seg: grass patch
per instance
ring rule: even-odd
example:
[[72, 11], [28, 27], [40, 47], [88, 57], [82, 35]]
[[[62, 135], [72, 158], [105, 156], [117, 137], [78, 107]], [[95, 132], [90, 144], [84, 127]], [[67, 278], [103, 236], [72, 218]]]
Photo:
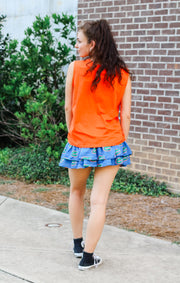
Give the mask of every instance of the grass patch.
[[12, 180], [14, 181], [0, 179], [0, 185], [8, 184], [12, 184], [16, 182], [17, 181]]
[[67, 192], [63, 192], [61, 193], [65, 196], [69, 196], [70, 194], [70, 192], [68, 190]]
[[68, 207], [68, 203], [66, 202], [64, 203], [59, 203], [56, 205], [61, 207], [62, 206]]
[[180, 245], [180, 241], [175, 241], [173, 242], [171, 243], [173, 244]]
[[59, 203], [57, 204], [58, 208], [58, 210], [64, 213], [68, 213], [67, 214], [69, 213], [68, 207], [68, 203], [66, 202], [64, 203]]
[[52, 190], [50, 188], [42, 187], [32, 190], [33, 193], [41, 192], [39, 193], [43, 192], [46, 192]]

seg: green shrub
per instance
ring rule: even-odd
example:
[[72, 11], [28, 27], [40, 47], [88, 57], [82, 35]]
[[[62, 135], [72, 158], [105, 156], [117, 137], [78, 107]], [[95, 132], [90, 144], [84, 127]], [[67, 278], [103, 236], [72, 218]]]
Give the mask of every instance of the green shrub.
[[4, 63], [2, 68], [4, 73], [3, 79], [0, 88], [0, 105], [1, 119], [0, 123], [2, 127], [4, 136], [7, 136], [15, 142], [28, 145], [33, 143], [40, 146], [41, 142], [48, 143], [49, 151], [52, 151], [57, 143], [65, 142], [67, 131], [65, 123], [64, 110], [65, 73], [67, 64], [75, 59], [73, 50], [75, 42], [72, 32], [76, 31], [75, 30], [74, 16], [68, 16], [64, 14], [60, 15], [53, 14], [51, 18], [47, 16], [43, 18], [37, 17], [31, 28], [29, 27], [25, 32], [25, 37], [18, 50], [18, 43], [15, 39], [4, 42], [6, 51], [3, 58]]
[[131, 193], [136, 194], [134, 193], [152, 196], [169, 195], [171, 194], [167, 191], [167, 187], [166, 183], [157, 181], [153, 178], [146, 175], [143, 175], [139, 173], [128, 170], [120, 169], [114, 181], [113, 185], [112, 190], [117, 191], [123, 192], [131, 194]]
[[[58, 159], [54, 158], [54, 156], [50, 156], [46, 151], [47, 146], [45, 145], [40, 147], [38, 146], [32, 148], [28, 147], [15, 148], [9, 149], [6, 148], [0, 151], [0, 174], [9, 177], [11, 177], [29, 182], [36, 182], [51, 183], [56, 182], [65, 177], [63, 176], [68, 174], [58, 166]], [[59, 157], [61, 152], [63, 150], [59, 150]]]

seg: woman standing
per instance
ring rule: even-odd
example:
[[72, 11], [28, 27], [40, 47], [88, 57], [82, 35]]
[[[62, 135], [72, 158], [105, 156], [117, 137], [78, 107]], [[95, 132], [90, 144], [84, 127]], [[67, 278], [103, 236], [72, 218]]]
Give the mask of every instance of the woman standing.
[[[78, 33], [76, 47], [83, 60], [72, 62], [69, 66], [66, 83], [65, 110], [68, 133], [68, 142], [62, 154], [60, 162], [60, 166], [69, 168], [70, 185], [69, 209], [74, 241], [74, 253], [76, 257], [82, 257], [78, 267], [82, 271], [98, 265], [102, 263], [102, 259], [94, 255], [94, 251], [99, 240], [104, 226], [106, 206], [111, 186], [120, 166], [125, 166], [130, 164], [130, 159], [131, 151], [126, 142], [128, 135], [130, 124], [131, 92], [131, 82], [128, 70], [125, 63], [119, 55], [109, 26], [106, 20], [98, 20], [100, 21], [88, 22], [81, 26]], [[86, 181], [93, 167], [95, 167], [94, 174], [94, 181], [91, 196], [91, 210], [86, 232], [85, 247], [82, 243], [83, 239], [82, 235], [84, 214], [84, 196], [86, 188]]]

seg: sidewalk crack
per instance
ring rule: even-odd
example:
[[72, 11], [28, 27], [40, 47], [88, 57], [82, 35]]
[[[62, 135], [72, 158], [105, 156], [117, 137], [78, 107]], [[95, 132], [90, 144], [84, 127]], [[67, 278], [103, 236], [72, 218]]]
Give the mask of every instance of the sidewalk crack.
[[26, 282], [32, 283], [36, 283], [34, 282], [24, 278], [17, 275], [4, 270], [0, 269], [0, 272], [2, 272], [11, 276], [22, 280]]
[[7, 201], [8, 198], [5, 198], [1, 203], [0, 201], [0, 206], [6, 201]]

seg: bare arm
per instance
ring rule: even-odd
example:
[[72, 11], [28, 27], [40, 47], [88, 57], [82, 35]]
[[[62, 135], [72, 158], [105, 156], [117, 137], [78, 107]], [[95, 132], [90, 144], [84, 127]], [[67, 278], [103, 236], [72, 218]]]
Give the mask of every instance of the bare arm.
[[125, 140], [127, 139], [129, 131], [130, 126], [130, 122], [131, 106], [131, 81], [129, 76], [127, 84], [123, 97], [121, 104], [120, 114], [121, 126], [125, 136]]
[[73, 78], [74, 62], [72, 62], [69, 66], [66, 79], [65, 96], [65, 114], [66, 122], [68, 130], [68, 132], [70, 127], [72, 116], [72, 95], [73, 89], [72, 84]]

